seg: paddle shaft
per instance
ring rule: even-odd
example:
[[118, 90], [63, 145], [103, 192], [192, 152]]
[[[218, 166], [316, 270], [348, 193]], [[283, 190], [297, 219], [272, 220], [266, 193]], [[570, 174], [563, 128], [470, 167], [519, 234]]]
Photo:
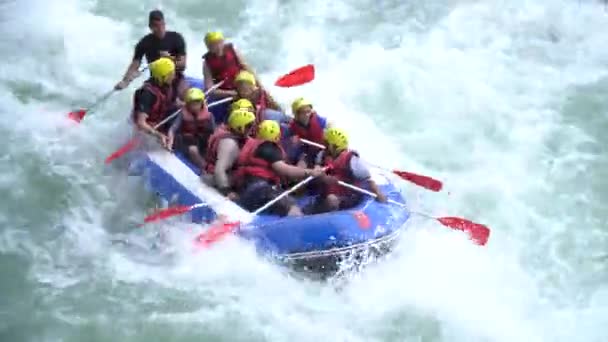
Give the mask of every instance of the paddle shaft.
[[[345, 187], [353, 190], [366, 195], [370, 196], [374, 198], [378, 198], [376, 194], [372, 192], [367, 190], [348, 183], [342, 181], [338, 181], [338, 184]], [[392, 204], [398, 205], [399, 206], [403, 208], [407, 208], [406, 204], [392, 200], [393, 199], [388, 199], [387, 201]]]
[[[157, 129], [168, 121], [170, 120], [178, 114], [182, 109], [180, 108], [175, 112], [170, 115], [164, 119], [159, 123], [152, 128]], [[231, 98], [228, 98], [213, 102], [207, 105], [207, 109], [229, 101], [233, 99]], [[225, 81], [221, 81], [215, 85], [205, 92], [205, 96], [206, 95], [210, 92], [219, 87]]]
[[281, 194], [261, 207], [257, 209], [251, 214], [256, 215], [257, 215], [273, 205], [279, 201], [311, 181], [315, 177], [313, 176], [308, 176], [308, 177], [298, 183], [288, 190], [285, 191]]
[[[361, 193], [370, 196], [374, 198], [378, 198], [376, 194], [370, 191], [342, 181], [338, 181], [338, 184], [345, 187]], [[406, 204], [392, 200], [393, 199], [388, 199], [387, 202], [399, 206], [403, 208], [408, 209]], [[426, 218], [433, 219], [437, 219], [434, 217], [424, 213], [416, 212], [410, 210], [410, 212]]]
[[[320, 149], [324, 149], [327, 148], [323, 145], [306, 139], [300, 138], [299, 140], [304, 143], [311, 146], [316, 147]], [[365, 161], [366, 165], [367, 163], [368, 165], [381, 170], [389, 171], [391, 171], [383, 167]]]

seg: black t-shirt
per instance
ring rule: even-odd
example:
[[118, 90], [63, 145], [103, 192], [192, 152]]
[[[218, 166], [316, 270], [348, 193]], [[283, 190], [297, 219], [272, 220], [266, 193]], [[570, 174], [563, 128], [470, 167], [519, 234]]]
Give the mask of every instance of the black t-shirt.
[[282, 151], [277, 144], [272, 142], [266, 141], [261, 144], [256, 150], [253, 156], [266, 161], [272, 164], [283, 159]]
[[133, 60], [141, 61], [142, 57], [145, 56], [148, 63], [150, 63], [161, 57], [160, 56], [160, 51], [166, 51], [173, 56], [186, 56], [186, 44], [181, 34], [173, 31], [166, 31], [164, 37], [160, 39], [151, 33], [143, 37], [136, 45]]
[[151, 112], [152, 108], [156, 101], [156, 97], [153, 93], [146, 89], [138, 89], [136, 95], [136, 112], [143, 112], [148, 114]]
[[[136, 105], [135, 108], [136, 112], [143, 112], [149, 115], [156, 101], [156, 95], [149, 90], [145, 88], [141, 88], [136, 91], [135, 97], [135, 101]], [[173, 97], [172, 101], [175, 101], [176, 95], [173, 91]]]

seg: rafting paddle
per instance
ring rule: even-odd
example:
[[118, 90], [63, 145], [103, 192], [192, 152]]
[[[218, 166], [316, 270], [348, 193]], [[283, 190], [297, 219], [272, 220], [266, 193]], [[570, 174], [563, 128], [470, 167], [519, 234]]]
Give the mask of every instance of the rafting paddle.
[[294, 70], [289, 73], [284, 75], [276, 80], [275, 86], [282, 87], [289, 87], [298, 86], [309, 82], [314, 80], [315, 74], [315, 70], [314, 65], [310, 64]]
[[[393, 173], [403, 179], [430, 190], [437, 192], [442, 189], [442, 182], [427, 176], [417, 174], [405, 171], [397, 170], [390, 170], [377, 165], [366, 162], [369, 165], [376, 168], [384, 171]], [[312, 141], [306, 139], [300, 138], [299, 141], [312, 146], [316, 147], [320, 149], [325, 149], [325, 146]]]
[[[213, 226], [206, 231], [198, 235], [195, 239], [195, 244], [200, 247], [205, 247], [222, 239], [226, 235], [231, 233], [240, 227], [241, 223], [239, 222], [228, 222]], [[298, 183], [261, 207], [252, 212], [252, 216], [258, 215], [282, 199], [300, 188], [315, 178], [314, 176], [309, 176]]]
[[[92, 104], [86, 109], [84, 108], [70, 112], [68, 114], [68, 118], [78, 123], [81, 122], [88, 111], [91, 111], [103, 103], [108, 99], [115, 93], [116, 89], [112, 89], [100, 97]], [[137, 78], [149, 67], [146, 66], [139, 70], [139, 74], [135, 77]]]
[[[472, 222], [472, 221], [462, 218], [454, 217], [441, 217], [437, 218], [424, 213], [409, 211], [411, 213], [427, 218], [436, 220], [443, 225], [450, 228], [468, 233], [471, 239], [480, 245], [485, 245], [488, 240], [490, 232], [489, 228], [484, 225]], [[367, 190], [342, 181], [338, 181], [338, 184], [363, 194], [376, 198], [377, 195]], [[392, 204], [397, 205], [403, 208], [407, 208], [406, 204], [389, 199], [388, 202]]]
[[[105, 163], [108, 164], [114, 160], [120, 157], [137, 147], [141, 141], [140, 141], [139, 137], [134, 137], [105, 159]], [[157, 129], [167, 122], [180, 113], [182, 109], [180, 108], [175, 112], [170, 115], [164, 119], [159, 123], [152, 128], [155, 130]], [[210, 103], [206, 108], [210, 108], [230, 101], [233, 99], [230, 97]]]

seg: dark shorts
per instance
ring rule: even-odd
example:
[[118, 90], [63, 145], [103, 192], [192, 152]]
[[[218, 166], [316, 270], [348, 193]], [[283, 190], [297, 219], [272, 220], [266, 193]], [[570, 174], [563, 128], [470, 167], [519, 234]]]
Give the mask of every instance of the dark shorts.
[[197, 146], [200, 153], [203, 157], [206, 150], [206, 140], [200, 137], [177, 135], [175, 138], [174, 149], [179, 152], [186, 156], [189, 156], [189, 150], [190, 146]]
[[[302, 211], [306, 214], [318, 214], [327, 212], [331, 209], [327, 207], [325, 200], [326, 196], [317, 196], [313, 202], [305, 207]], [[338, 196], [340, 201], [339, 210], [345, 210], [350, 209], [360, 204], [364, 198], [361, 194], [352, 194], [350, 195]]]
[[[237, 202], [240, 206], [250, 211], [254, 211], [261, 207], [278, 196], [284, 191], [277, 186], [275, 186], [264, 180], [253, 180], [248, 183], [239, 195], [239, 199]], [[281, 216], [286, 216], [294, 203], [295, 203], [293, 199], [288, 196], [279, 201], [263, 212], [263, 213]]]

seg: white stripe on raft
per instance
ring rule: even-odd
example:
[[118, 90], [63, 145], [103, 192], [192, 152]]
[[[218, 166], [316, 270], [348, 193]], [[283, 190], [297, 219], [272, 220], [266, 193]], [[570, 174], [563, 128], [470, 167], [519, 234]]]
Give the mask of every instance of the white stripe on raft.
[[151, 161], [156, 164], [175, 179], [182, 187], [189, 191], [203, 202], [208, 203], [211, 208], [219, 215], [226, 216], [229, 221], [239, 221], [243, 223], [248, 223], [252, 221], [254, 217], [252, 214], [226, 198], [220, 194], [213, 188], [203, 183], [197, 175], [187, 166], [173, 154], [164, 150], [150, 151], [147, 154]]

